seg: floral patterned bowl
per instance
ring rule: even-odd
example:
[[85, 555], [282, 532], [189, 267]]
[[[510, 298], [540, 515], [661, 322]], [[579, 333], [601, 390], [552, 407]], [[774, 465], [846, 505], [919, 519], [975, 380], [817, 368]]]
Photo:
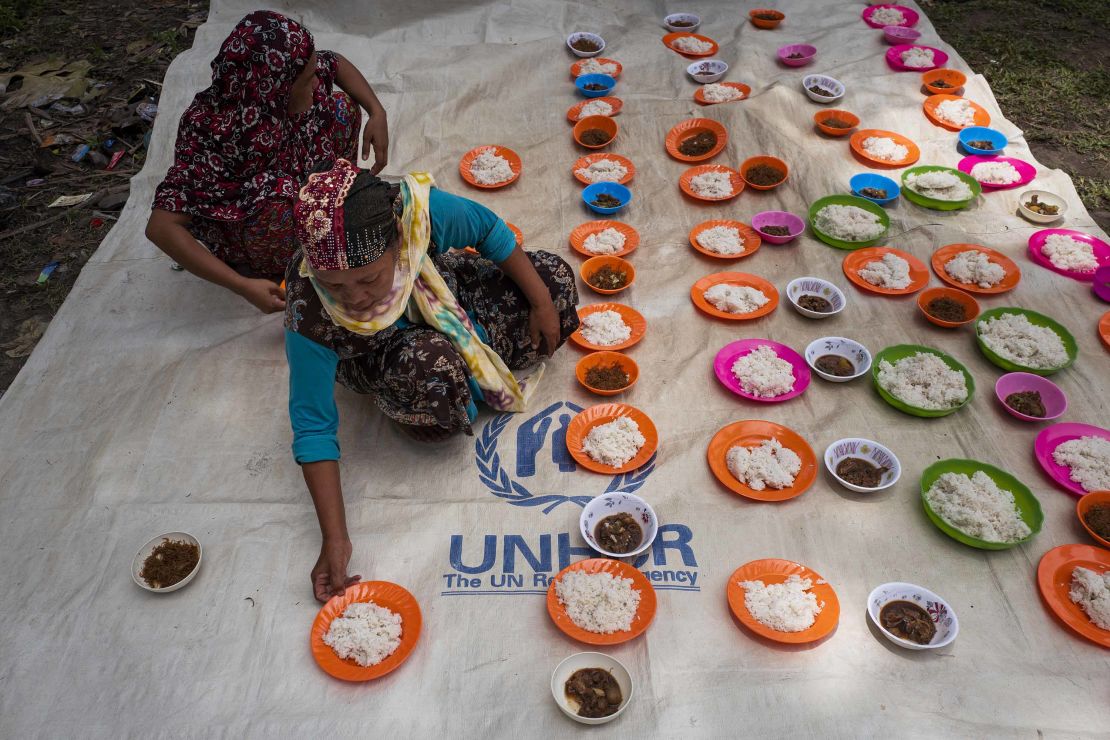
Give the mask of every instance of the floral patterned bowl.
[[[849, 338], [834, 336], [830, 336], [816, 339], [807, 346], [804, 354], [806, 362], [819, 377], [831, 382], [847, 382], [863, 376], [870, 370], [872, 362], [871, 354], [863, 344]], [[847, 376], [838, 376], [822, 371], [817, 365], [817, 359], [825, 355], [836, 355], [849, 360], [855, 369], [855, 373]]]
[[[843, 310], [846, 304], [846, 297], [843, 291], [831, 282], [815, 277], [799, 277], [790, 281], [786, 288], [787, 297], [793, 307], [800, 313], [806, 317], [820, 319], [827, 318], [837, 314]], [[798, 302], [803, 295], [812, 295], [824, 298], [830, 302], [832, 310], [828, 312], [818, 312], [802, 307]]]
[[[878, 442], [861, 438], [844, 438], [831, 443], [826, 449], [824, 455], [824, 463], [831, 475], [842, 485], [850, 490], [860, 493], [873, 493], [890, 487], [899, 480], [902, 470], [899, 460], [891, 450]], [[886, 469], [877, 487], [866, 487], [850, 483], [837, 475], [836, 470], [841, 461], [850, 457], [864, 459], [878, 467]]]
[[[898, 646], [913, 650], [935, 649], [946, 646], [956, 639], [959, 629], [958, 619], [952, 607], [936, 594], [922, 587], [913, 584], [901, 582], [891, 582], [876, 587], [868, 597], [867, 612], [872, 621], [889, 640]], [[936, 626], [936, 633], [930, 643], [923, 645], [900, 638], [889, 632], [882, 625], [879, 618], [881, 608], [891, 601], [908, 601], [925, 609], [931, 616]]]
[[[586, 504], [580, 516], [580, 528], [582, 536], [594, 550], [610, 558], [626, 558], [640, 554], [650, 547], [658, 532], [658, 522], [654, 511], [644, 499], [629, 493], [606, 493], [596, 497]], [[642, 539], [638, 547], [627, 553], [612, 553], [600, 548], [594, 536], [594, 530], [602, 519], [622, 512], [630, 514], [636, 519], [642, 530]]]

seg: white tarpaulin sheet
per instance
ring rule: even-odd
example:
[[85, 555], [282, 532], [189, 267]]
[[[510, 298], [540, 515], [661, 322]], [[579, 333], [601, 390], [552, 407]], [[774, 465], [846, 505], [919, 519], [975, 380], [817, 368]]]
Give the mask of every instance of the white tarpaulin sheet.
[[[168, 71], [151, 153], [122, 217], [88, 265], [41, 343], [0, 404], [0, 737], [342, 736], [569, 737], [587, 730], [559, 714], [547, 685], [558, 661], [587, 647], [563, 637], [547, 617], [542, 594], [548, 577], [585, 554], [573, 497], [634, 488], [652, 503], [664, 525], [657, 546], [637, 564], [659, 588], [658, 614], [645, 636], [607, 651], [630, 667], [637, 685], [629, 711], [597, 736], [1105, 736], [1110, 725], [1110, 653], [1069, 633], [1045, 610], [1036, 589], [1035, 568], [1043, 552], [1063, 543], [1089, 541], [1074, 517], [1074, 500], [1042, 474], [1031, 453], [1037, 427], [1006, 416], [991, 393], [1000, 371], [979, 353], [971, 331], [941, 331], [922, 321], [912, 300], [863, 295], [842, 277], [842, 253], [807, 236], [724, 268], [693, 253], [686, 233], [703, 220], [780, 208], [802, 214], [817, 197], [842, 192], [860, 166], [845, 142], [817, 135], [800, 81], [806, 72], [829, 72], [849, 87], [843, 103], [870, 127], [895, 130], [921, 145], [921, 163], [956, 164], [955, 136], [924, 118], [917, 74], [890, 71], [880, 33], [861, 22], [862, 3], [783, 0], [783, 27], [761, 32], [746, 22], [747, 8], [731, 2], [366, 2], [327, 0], [277, 8], [307, 23], [321, 47], [342, 52], [363, 71], [389, 111], [392, 148], [388, 174], [430, 169], [443, 187], [476, 198], [522, 228], [527, 247], [554, 250], [578, 265], [566, 242], [572, 227], [590, 219], [569, 168], [578, 155], [564, 112], [575, 101], [564, 38], [575, 29], [601, 32], [624, 69], [616, 93], [625, 101], [614, 150], [635, 161], [634, 202], [621, 217], [640, 231], [636, 286], [622, 297], [648, 318], [647, 338], [630, 352], [642, 367], [639, 384], [625, 399], [653, 417], [662, 441], [653, 470], [617, 480], [573, 469], [562, 445], [562, 428], [577, 408], [597, 402], [574, 383], [572, 348], [556, 356], [533, 410], [494, 427], [483, 413], [472, 437], [427, 449], [405, 441], [365, 399], [340, 389], [342, 464], [355, 574], [404, 584], [420, 601], [425, 629], [408, 662], [385, 679], [359, 686], [335, 681], [317, 669], [307, 638], [317, 608], [307, 578], [320, 546], [316, 518], [290, 449], [281, 318], [263, 317], [239, 298], [179, 272], [142, 236], [152, 191], [169, 164], [178, 116], [209, 79], [209, 60], [248, 4], [214, 1], [209, 21]], [[820, 381], [791, 403], [758, 406], [733, 397], [711, 378], [712, 357], [727, 341], [755, 335], [797, 348], [826, 333], [856, 337], [873, 350], [908, 341], [944, 349], [969, 366], [979, 388], [970, 406], [942, 420], [913, 419], [886, 406], [866, 380], [840, 385]], [[1102, 309], [1087, 286], [1046, 271], [1024, 256], [1032, 226], [1015, 215], [1017, 191], [986, 193], [971, 210], [941, 214], [902, 201], [892, 209], [889, 243], [925, 260], [941, 244], [975, 241], [1006, 252], [1023, 268], [1018, 290], [984, 302], [1042, 310], [1070, 327], [1080, 347], [1076, 365], [1054, 377], [1072, 400], [1066, 419], [1107, 426], [1108, 357], [1093, 329]], [[848, 494], [823, 474], [805, 495], [780, 505], [748, 501], [720, 488], [705, 464], [706, 445], [720, 426], [745, 418], [766, 418], [798, 430], [818, 453], [840, 436], [872, 436], [895, 450], [906, 470], [897, 486], [873, 497]], [[1033, 489], [1045, 511], [1044, 530], [1026, 545], [998, 553], [971, 549], [944, 536], [922, 513], [917, 479], [927, 464], [946, 457], [975, 458], [1009, 470]], [[837, 632], [815, 647], [788, 648], [757, 640], [731, 618], [724, 595], [728, 576], [738, 565], [762, 557], [784, 557], [813, 567], [837, 589], [842, 610]], [[787, 185], [716, 206], [696, 205], [677, 190], [683, 166], [663, 152], [667, 129], [693, 114], [721, 121], [731, 136], [717, 162], [734, 166], [755, 153], [780, 155], [792, 168]], [[850, 306], [834, 320], [810, 322], [785, 305], [759, 321], [738, 325], [710, 321], [690, 305], [689, 285], [720, 268], [756, 273], [779, 287], [803, 274], [826, 276], [846, 289]], [[902, 579], [940, 593], [958, 612], [961, 634], [949, 648], [925, 653], [895, 649], [867, 623], [864, 600], [875, 585]], [[727, 79], [752, 85], [750, 101], [706, 108], [695, 105], [685, 60], [661, 45], [665, 12], [696, 11], [732, 69]], [[174, 529], [195, 533], [205, 546], [202, 571], [190, 586], [166, 597], [145, 593], [130, 581], [131, 558], [148, 537]], [[478, 193], [462, 184], [456, 164], [466, 150], [490, 142], [512, 147], [523, 157], [523, 177], [504, 191]], [[970, 73], [966, 96], [984, 106], [1011, 142], [1006, 153], [1035, 163], [1018, 128], [1003, 118], [984, 78]], [[1039, 166], [1036, 185], [1067, 197], [1070, 227], [1098, 234], [1066, 174]], [[774, 50], [791, 41], [817, 45], [817, 64], [797, 71], [777, 64]], [[922, 16], [922, 41], [951, 53], [950, 67], [967, 67]]]

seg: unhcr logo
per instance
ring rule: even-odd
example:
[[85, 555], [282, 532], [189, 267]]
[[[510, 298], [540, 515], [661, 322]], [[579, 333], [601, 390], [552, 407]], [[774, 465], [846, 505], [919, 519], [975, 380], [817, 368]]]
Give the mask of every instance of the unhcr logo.
[[[475, 439], [475, 460], [479, 479], [493, 495], [515, 506], [538, 508], [545, 515], [567, 502], [584, 506], [593, 495], [569, 495], [562, 492], [559, 483], [570, 479], [561, 474], [574, 472], [577, 467], [566, 446], [566, 430], [572, 418], [584, 409], [569, 401], [555, 402], [531, 417], [515, 414], [501, 414], [487, 422]], [[609, 484], [601, 493], [619, 492], [632, 493], [641, 488], [655, 468], [656, 455], [654, 455], [640, 469], [609, 478]], [[522, 419], [514, 431], [510, 432], [511, 422]]]
[[[442, 574], [442, 596], [483, 595], [545, 595], [552, 578], [573, 561], [598, 556], [590, 547], [571, 544], [580, 540], [578, 533], [560, 532], [556, 534], [545, 533], [530, 538], [519, 534], [487, 534], [475, 540], [456, 533], [450, 539], [450, 572]], [[660, 525], [657, 537], [648, 550], [629, 562], [642, 572], [656, 590], [700, 592], [698, 564], [693, 545], [693, 533], [689, 526], [677, 522]]]

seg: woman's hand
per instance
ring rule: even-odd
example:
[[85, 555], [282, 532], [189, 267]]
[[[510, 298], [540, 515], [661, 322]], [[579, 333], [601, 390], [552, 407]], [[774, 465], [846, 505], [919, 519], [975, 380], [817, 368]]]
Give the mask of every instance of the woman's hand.
[[336, 541], [324, 540], [319, 557], [311, 572], [311, 578], [314, 595], [318, 601], [325, 602], [334, 596], [344, 593], [346, 588], [360, 581], [360, 575], [347, 576], [347, 569], [353, 550], [351, 542], [347, 540]]
[[546, 300], [540, 300], [538, 305], [532, 305], [529, 318], [529, 328], [533, 347], [543, 355], [551, 356], [558, 345], [560, 334], [560, 321], [558, 313], [549, 295], [545, 295]]
[[284, 288], [267, 279], [244, 279], [235, 291], [262, 312], [267, 314], [282, 311], [286, 308], [286, 292]]
[[370, 170], [371, 175], [376, 175], [388, 164], [388, 130], [385, 112], [382, 109], [381, 113], [370, 114], [363, 130], [362, 143], [362, 159], [368, 159], [372, 149], [375, 161]]
[[374, 152], [375, 163], [369, 171], [376, 176], [388, 163], [388, 134], [386, 113], [364, 76], [347, 60], [341, 54], [336, 54], [337, 66], [336, 81], [340, 88], [352, 97], [356, 103], [366, 111], [368, 118], [362, 133], [361, 159], [369, 159], [370, 151]]

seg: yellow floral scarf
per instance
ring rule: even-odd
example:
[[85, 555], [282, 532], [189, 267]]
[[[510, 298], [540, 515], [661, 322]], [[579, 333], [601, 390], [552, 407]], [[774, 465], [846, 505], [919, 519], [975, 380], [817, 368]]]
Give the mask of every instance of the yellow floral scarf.
[[526, 380], [517, 380], [497, 353], [480, 339], [469, 317], [459, 304], [427, 254], [431, 240], [430, 191], [435, 183], [430, 173], [416, 172], [405, 176], [402, 191], [406, 195], [402, 217], [402, 244], [393, 288], [388, 297], [364, 314], [352, 315], [317, 283], [307, 259], [302, 259], [299, 269], [300, 275], [309, 279], [329, 316], [335, 324], [360, 335], [371, 335], [391, 326], [403, 315], [415, 323], [424, 323], [446, 336], [465, 362], [472, 377], [482, 391], [485, 402], [495, 410], [517, 412], [525, 411], [531, 393], [543, 372], [543, 364]]

